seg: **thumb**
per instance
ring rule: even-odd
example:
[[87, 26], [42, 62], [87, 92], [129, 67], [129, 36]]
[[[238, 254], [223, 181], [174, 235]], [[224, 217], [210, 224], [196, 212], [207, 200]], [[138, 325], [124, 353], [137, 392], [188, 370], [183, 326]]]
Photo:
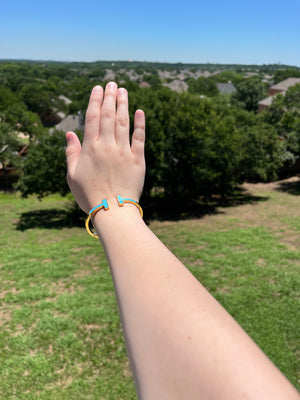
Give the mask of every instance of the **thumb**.
[[68, 175], [71, 177], [75, 171], [76, 167], [81, 151], [81, 145], [79, 140], [77, 136], [74, 132], [67, 132], [66, 137], [67, 142], [66, 155], [67, 167], [68, 171]]

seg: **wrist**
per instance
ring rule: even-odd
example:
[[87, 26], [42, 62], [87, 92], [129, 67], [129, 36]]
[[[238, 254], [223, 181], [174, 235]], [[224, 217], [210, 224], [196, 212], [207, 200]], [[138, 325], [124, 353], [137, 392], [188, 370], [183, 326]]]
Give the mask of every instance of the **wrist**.
[[[126, 225], [142, 221], [143, 211], [139, 203], [132, 199], [120, 196], [116, 196], [116, 198], [108, 202], [105, 198], [102, 202], [90, 210], [88, 217], [86, 221], [86, 228], [89, 234], [95, 237], [103, 235], [104, 231], [111, 228], [117, 229], [122, 225]], [[91, 221], [93, 225], [95, 233], [91, 231]]]

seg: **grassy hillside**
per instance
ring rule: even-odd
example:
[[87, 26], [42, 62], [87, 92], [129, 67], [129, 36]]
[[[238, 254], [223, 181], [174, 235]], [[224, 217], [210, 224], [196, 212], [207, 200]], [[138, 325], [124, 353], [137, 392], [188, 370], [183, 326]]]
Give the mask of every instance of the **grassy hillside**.
[[[34, 197], [24, 200], [16, 194], [0, 194], [1, 215], [0, 248], [0, 363], [0, 389], [2, 398], [9, 399], [120, 399], [136, 399], [125, 350], [110, 273], [103, 253], [97, 241], [88, 236], [83, 226], [73, 226], [68, 219], [69, 201], [53, 195], [40, 202]], [[151, 221], [150, 227], [227, 309], [299, 389], [300, 321], [299, 314], [300, 210], [299, 206], [300, 180], [295, 178], [288, 181], [275, 184], [244, 185], [245, 193], [234, 206], [221, 207], [214, 213], [201, 218], [178, 221]]]

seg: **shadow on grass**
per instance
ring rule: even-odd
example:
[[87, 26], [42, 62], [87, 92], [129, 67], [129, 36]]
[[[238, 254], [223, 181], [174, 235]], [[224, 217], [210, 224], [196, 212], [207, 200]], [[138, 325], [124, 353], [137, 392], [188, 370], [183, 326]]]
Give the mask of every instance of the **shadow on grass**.
[[76, 206], [74, 205], [66, 209], [61, 209], [53, 208], [37, 210], [22, 213], [19, 220], [16, 225], [16, 229], [22, 231], [29, 229], [53, 229], [68, 228], [75, 227], [84, 226], [84, 222], [85, 214]]
[[300, 177], [297, 178], [299, 179], [288, 182], [281, 182], [277, 189], [279, 191], [288, 192], [289, 194], [296, 195], [300, 196]]
[[266, 201], [270, 198], [266, 196], [255, 196], [251, 195], [243, 188], [237, 188], [232, 194], [228, 194], [226, 197], [218, 196], [213, 196], [209, 199], [197, 198], [199, 199], [184, 199], [174, 198], [171, 200], [159, 197], [160, 196], [149, 199], [142, 200], [143, 207], [145, 212], [145, 218], [146, 222], [155, 219], [163, 221], [166, 220], [176, 220], [201, 218], [207, 215], [224, 213], [219, 208], [232, 207], [244, 204], [254, 204], [262, 201]]
[[[231, 207], [243, 204], [254, 204], [258, 202], [268, 200], [268, 197], [256, 196], [250, 196], [244, 189], [240, 188], [233, 193], [225, 198], [217, 197], [219, 196], [212, 197], [208, 200], [200, 199], [188, 199], [180, 200], [176, 198], [171, 201], [158, 196], [147, 199], [142, 199], [141, 203], [144, 210], [144, 218], [146, 223], [156, 219], [161, 221], [168, 220], [175, 220], [202, 218], [206, 215], [223, 213], [218, 209], [221, 207]], [[66, 209], [55, 208], [51, 208], [26, 212], [22, 213], [19, 220], [16, 225], [16, 230], [24, 231], [28, 229], [54, 229], [78, 227], [84, 227], [85, 215], [75, 203]]]

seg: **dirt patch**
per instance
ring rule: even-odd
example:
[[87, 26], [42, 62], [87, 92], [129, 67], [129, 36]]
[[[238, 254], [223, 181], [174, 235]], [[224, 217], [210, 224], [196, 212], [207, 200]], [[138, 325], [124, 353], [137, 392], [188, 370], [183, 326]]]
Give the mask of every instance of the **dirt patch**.
[[55, 383], [50, 383], [52, 384], [46, 385], [47, 390], [48, 389], [52, 389], [58, 387], [65, 389], [69, 387], [72, 383], [73, 382], [73, 378], [70, 376], [65, 376], [67, 377], [62, 377], [62, 378], [57, 380]]
[[226, 287], [221, 287], [223, 288], [218, 287], [216, 290], [217, 293], [223, 294], [227, 294], [231, 292], [232, 290], [232, 288]]
[[256, 194], [258, 190], [259, 192], [268, 191], [282, 190], [282, 186], [283, 187], [288, 184], [300, 183], [300, 178], [296, 176], [286, 179], [273, 182], [263, 183], [253, 183], [255, 184], [249, 183], [245, 183], [241, 186], [244, 188], [251, 194]]
[[79, 278], [83, 278], [88, 276], [92, 274], [93, 271], [89, 270], [81, 270], [77, 272], [73, 275], [75, 279]]
[[73, 248], [71, 251], [74, 253], [78, 253], [82, 251], [82, 250], [91, 249], [88, 247], [76, 247], [78, 248]]
[[204, 262], [202, 260], [198, 259], [197, 260], [189, 261], [185, 262], [190, 266], [193, 267], [197, 267], [205, 265], [204, 264]]
[[21, 290], [17, 290], [16, 288], [12, 288], [8, 290], [4, 290], [0, 291], [0, 299], [4, 298], [7, 294], [17, 294], [21, 292]]
[[51, 301], [55, 300], [58, 296], [66, 293], [72, 295], [76, 294], [79, 291], [84, 289], [80, 286], [75, 285], [71, 284], [67, 281], [58, 281], [56, 282], [49, 285], [51, 286], [47, 285], [52, 295], [53, 293], [53, 297], [49, 297]]
[[105, 327], [104, 326], [97, 324], [81, 324], [80, 327], [85, 329], [86, 331], [91, 332], [93, 330], [101, 330]]
[[7, 310], [1, 310], [0, 308], [0, 326], [4, 326], [3, 325], [11, 320], [11, 312]]
[[261, 258], [257, 260], [257, 264], [260, 266], [265, 266], [266, 265], [266, 261], [262, 258]]
[[123, 370], [123, 376], [127, 378], [128, 378], [132, 377], [132, 373], [130, 367], [129, 361], [127, 361]]

